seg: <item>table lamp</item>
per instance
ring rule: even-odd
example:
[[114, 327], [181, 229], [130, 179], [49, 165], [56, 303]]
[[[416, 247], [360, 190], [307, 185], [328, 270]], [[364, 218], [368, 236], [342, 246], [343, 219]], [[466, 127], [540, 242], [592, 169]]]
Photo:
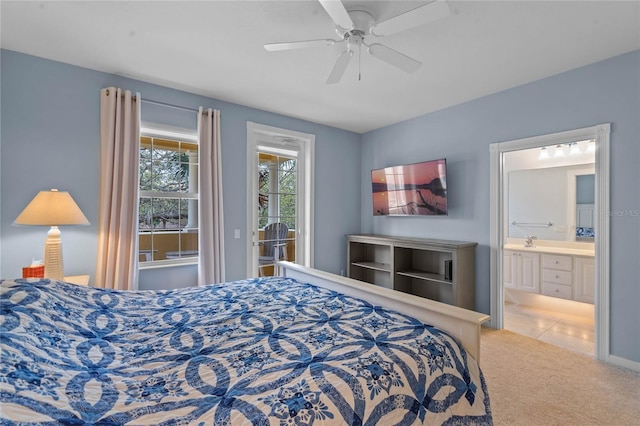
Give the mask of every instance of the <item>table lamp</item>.
[[68, 192], [53, 189], [49, 191], [40, 191], [24, 209], [13, 223], [21, 225], [28, 225], [51, 226], [45, 243], [44, 254], [45, 278], [57, 280], [64, 280], [61, 235], [58, 226], [63, 225], [86, 225], [90, 223]]

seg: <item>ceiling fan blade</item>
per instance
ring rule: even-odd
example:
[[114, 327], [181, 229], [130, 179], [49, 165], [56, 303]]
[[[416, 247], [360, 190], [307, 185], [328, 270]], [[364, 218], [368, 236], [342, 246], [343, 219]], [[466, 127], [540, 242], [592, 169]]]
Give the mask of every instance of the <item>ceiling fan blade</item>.
[[370, 33], [376, 36], [383, 36], [403, 31], [448, 17], [451, 14], [449, 6], [445, 0], [436, 0], [386, 20], [378, 23], [370, 29]]
[[295, 41], [290, 42], [272, 43], [268, 43], [263, 46], [268, 51], [277, 51], [290, 50], [304, 48], [323, 46], [329, 46], [335, 43], [335, 40], [327, 39], [316, 39], [318, 40]]
[[422, 63], [391, 48], [377, 43], [375, 43], [368, 46], [368, 51], [371, 55], [400, 69], [409, 73], [413, 73], [419, 69]]
[[328, 84], [333, 84], [338, 83], [341, 79], [349, 63], [352, 56], [352, 52], [349, 48], [339, 55], [328, 78], [326, 82]]
[[340, 0], [318, 0], [327, 13], [331, 18], [335, 24], [345, 29], [349, 30], [354, 28], [353, 22], [343, 4]]

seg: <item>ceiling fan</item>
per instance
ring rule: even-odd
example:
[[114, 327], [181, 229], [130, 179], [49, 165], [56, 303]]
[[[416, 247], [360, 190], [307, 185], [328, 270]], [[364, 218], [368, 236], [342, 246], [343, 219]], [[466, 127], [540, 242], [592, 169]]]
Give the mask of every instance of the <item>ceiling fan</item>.
[[264, 44], [266, 51], [279, 51], [321, 46], [329, 46], [339, 43], [346, 43], [346, 49], [340, 53], [327, 79], [326, 84], [334, 84], [340, 81], [353, 55], [355, 47], [360, 52], [363, 47], [373, 56], [402, 70], [409, 73], [417, 71], [423, 63], [398, 51], [378, 43], [367, 43], [369, 37], [381, 37], [396, 33], [450, 16], [449, 7], [445, 0], [435, 0], [411, 10], [388, 19], [378, 22], [370, 12], [360, 9], [348, 11], [340, 0], [318, 0], [335, 24], [335, 29], [341, 40], [324, 39], [271, 43]]

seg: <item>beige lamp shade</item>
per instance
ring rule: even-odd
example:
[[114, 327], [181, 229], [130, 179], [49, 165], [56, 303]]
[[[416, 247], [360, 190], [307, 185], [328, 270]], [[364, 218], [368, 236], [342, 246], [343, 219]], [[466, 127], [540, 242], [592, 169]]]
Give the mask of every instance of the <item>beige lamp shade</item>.
[[89, 221], [80, 209], [68, 192], [53, 189], [50, 191], [40, 191], [25, 208], [16, 219], [14, 223], [21, 225], [45, 225], [49, 226], [70, 225], [88, 225]]
[[19, 225], [43, 225], [51, 227], [45, 241], [44, 254], [45, 278], [64, 280], [61, 234], [58, 225], [86, 225], [90, 223], [68, 192], [53, 189], [49, 191], [40, 191], [13, 222]]

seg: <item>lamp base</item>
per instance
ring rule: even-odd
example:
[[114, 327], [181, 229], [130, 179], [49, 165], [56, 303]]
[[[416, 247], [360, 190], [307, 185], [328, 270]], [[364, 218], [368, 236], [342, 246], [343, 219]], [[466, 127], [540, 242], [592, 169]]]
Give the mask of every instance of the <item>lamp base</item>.
[[48, 232], [44, 250], [44, 262], [45, 270], [44, 274], [45, 278], [62, 281], [64, 281], [62, 249], [62, 245], [60, 236], [61, 234], [57, 226], [52, 226]]

